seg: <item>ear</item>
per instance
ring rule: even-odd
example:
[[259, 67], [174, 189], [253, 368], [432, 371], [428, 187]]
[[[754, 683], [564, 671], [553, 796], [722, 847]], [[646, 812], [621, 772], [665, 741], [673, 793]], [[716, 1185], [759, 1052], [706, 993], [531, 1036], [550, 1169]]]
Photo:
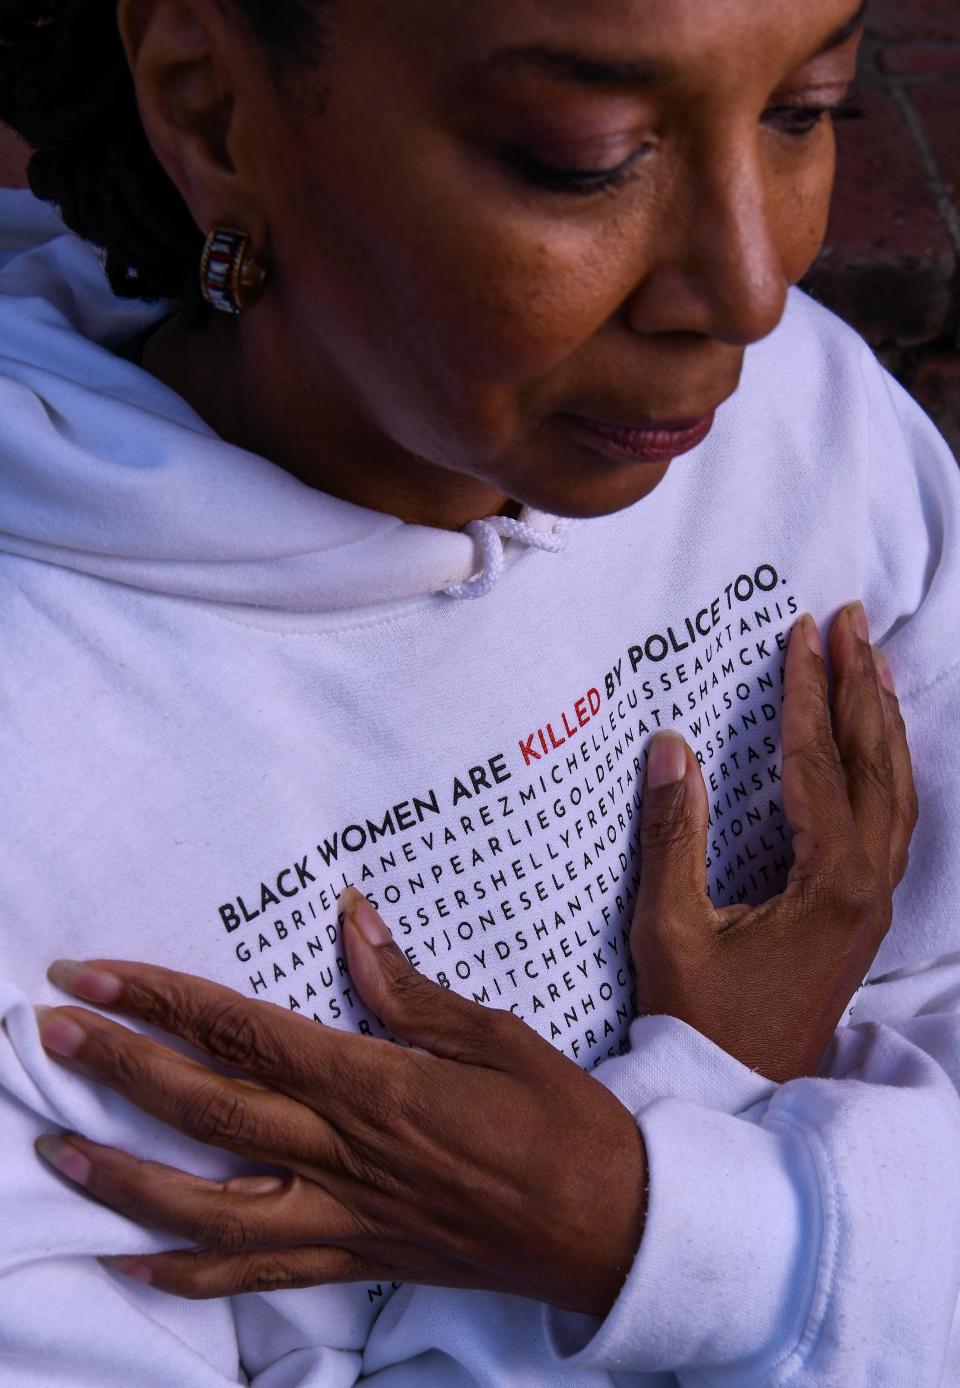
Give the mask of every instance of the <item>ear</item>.
[[255, 42], [243, 24], [229, 24], [217, 0], [119, 0], [117, 18], [120, 37], [127, 56], [146, 137], [203, 233], [216, 223], [242, 225], [250, 234], [255, 247], [262, 244], [265, 228], [257, 208], [256, 189], [251, 176], [251, 161], [237, 138], [237, 111], [259, 100], [258, 82], [264, 84], [263, 100], [270, 100]]
[[30, 158], [30, 150], [15, 134], [9, 127], [0, 124], [0, 188], [27, 188], [26, 168]]

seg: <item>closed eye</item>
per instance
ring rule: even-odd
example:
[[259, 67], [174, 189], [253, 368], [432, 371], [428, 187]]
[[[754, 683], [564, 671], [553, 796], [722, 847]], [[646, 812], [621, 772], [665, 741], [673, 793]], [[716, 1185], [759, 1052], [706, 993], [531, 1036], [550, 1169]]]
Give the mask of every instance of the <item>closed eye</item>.
[[769, 107], [763, 117], [765, 123], [776, 127], [784, 133], [799, 138], [811, 133], [825, 118], [838, 121], [862, 118], [865, 114], [862, 96], [855, 92], [835, 103], [785, 103]]
[[[527, 185], [550, 192], [584, 197], [615, 191], [638, 175], [638, 166], [655, 147], [654, 141], [648, 141], [633, 151], [617, 165], [602, 169], [587, 169], [552, 165], [519, 146], [507, 146], [501, 154], [508, 168]], [[788, 136], [799, 139], [809, 134], [826, 118], [835, 122], [860, 118], [865, 114], [861, 94], [854, 92], [835, 102], [781, 103], [767, 108], [763, 116], [764, 123], [773, 126]]]
[[635, 176], [637, 166], [653, 147], [652, 143], [646, 143], [635, 150], [624, 160], [612, 167], [601, 169], [587, 169], [555, 166], [541, 160], [530, 152], [518, 147], [509, 147], [504, 155], [509, 167], [528, 184], [549, 191], [579, 195], [588, 195], [618, 188]]

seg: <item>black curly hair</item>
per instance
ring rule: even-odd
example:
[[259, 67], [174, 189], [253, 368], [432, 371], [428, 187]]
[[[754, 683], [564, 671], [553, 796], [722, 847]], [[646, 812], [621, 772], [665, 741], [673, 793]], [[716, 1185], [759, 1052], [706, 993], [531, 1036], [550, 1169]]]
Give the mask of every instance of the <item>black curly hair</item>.
[[[199, 292], [198, 269], [204, 237], [153, 152], [142, 127], [134, 87], [119, 34], [114, 0], [0, 0], [0, 120], [17, 132], [34, 151], [27, 172], [35, 196], [56, 205], [67, 227], [103, 250], [106, 276], [115, 295], [153, 302], [163, 298], [181, 299], [188, 323], [199, 328], [210, 313]], [[271, 70], [276, 80], [319, 55], [318, 8], [327, 0], [220, 0], [246, 22], [267, 51]]]

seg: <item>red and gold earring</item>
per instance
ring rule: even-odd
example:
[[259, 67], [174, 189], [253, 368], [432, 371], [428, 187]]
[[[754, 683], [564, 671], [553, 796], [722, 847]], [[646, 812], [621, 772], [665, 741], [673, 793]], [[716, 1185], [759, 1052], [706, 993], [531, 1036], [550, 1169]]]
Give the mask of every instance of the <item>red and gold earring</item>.
[[267, 266], [248, 253], [249, 237], [246, 232], [232, 227], [215, 226], [208, 235], [201, 260], [200, 272], [201, 288], [204, 299], [216, 309], [235, 315], [254, 307], [261, 299], [265, 290], [268, 273]]

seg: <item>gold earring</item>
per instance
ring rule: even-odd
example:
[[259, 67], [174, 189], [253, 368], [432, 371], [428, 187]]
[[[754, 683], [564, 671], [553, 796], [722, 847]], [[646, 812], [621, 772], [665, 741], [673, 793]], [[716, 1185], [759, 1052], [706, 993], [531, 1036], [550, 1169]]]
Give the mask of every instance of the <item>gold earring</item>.
[[214, 226], [208, 235], [201, 260], [200, 271], [201, 290], [205, 300], [218, 310], [236, 315], [256, 306], [263, 296], [268, 276], [268, 267], [248, 253], [249, 237], [246, 232], [232, 227]]

